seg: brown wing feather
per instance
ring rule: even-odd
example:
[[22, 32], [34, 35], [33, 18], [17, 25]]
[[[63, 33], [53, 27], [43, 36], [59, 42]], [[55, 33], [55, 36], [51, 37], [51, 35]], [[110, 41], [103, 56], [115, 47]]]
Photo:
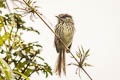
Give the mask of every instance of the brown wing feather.
[[59, 40], [55, 38], [54, 42], [56, 49], [57, 53], [59, 53], [59, 50], [57, 46], [58, 46], [58, 44]]
[[[72, 44], [72, 42], [68, 48], [70, 49]], [[69, 53], [68, 49], [66, 52]]]

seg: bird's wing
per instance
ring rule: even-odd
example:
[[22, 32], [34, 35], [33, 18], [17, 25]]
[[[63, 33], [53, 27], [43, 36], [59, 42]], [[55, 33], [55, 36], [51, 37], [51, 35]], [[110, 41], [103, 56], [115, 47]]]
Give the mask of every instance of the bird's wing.
[[[70, 49], [72, 44], [72, 42], [68, 48]], [[67, 50], [66, 52], [69, 53], [71, 51]]]

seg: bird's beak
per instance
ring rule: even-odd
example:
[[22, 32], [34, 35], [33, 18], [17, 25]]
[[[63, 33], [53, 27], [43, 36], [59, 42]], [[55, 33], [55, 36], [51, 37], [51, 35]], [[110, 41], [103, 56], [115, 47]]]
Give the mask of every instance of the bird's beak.
[[63, 21], [59, 16], [55, 16], [60, 20]]
[[57, 16], [54, 17], [57, 17], [59, 19], [61, 18]]

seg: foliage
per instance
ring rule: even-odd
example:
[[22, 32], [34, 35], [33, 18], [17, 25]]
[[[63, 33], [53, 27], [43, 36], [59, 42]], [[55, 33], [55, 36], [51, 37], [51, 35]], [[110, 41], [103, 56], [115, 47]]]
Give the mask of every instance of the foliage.
[[[77, 73], [80, 77], [80, 71], [85, 69], [83, 67], [93, 66], [91, 65], [86, 62], [85, 62], [88, 56], [89, 56], [89, 50], [90, 52], [89, 48], [87, 51], [84, 50], [82, 46], [81, 45], [81, 50], [79, 47], [79, 51], [76, 53], [78, 60], [78, 64], [74, 63], [67, 64], [69, 65], [73, 65], [78, 67], [76, 70], [76, 75]], [[89, 75], [88, 74], [88, 76], [89, 76]]]
[[1, 9], [3, 6], [5, 9], [5, 0], [0, 0], [0, 5]]
[[[8, 64], [1, 58], [0, 59], [0, 69], [1, 73], [0, 71], [1, 76], [0, 74], [0, 80], [4, 79], [5, 80], [6, 77], [6, 80], [10, 80], [13, 79], [12, 72]], [[6, 75], [2, 75], [3, 74], [4, 74]], [[3, 77], [5, 76], [5, 78]]]
[[26, 80], [30, 80], [28, 77], [21, 73], [16, 71], [12, 71], [16, 74], [18, 74], [25, 78]]
[[[33, 29], [35, 28], [31, 27], [27, 27], [23, 24], [25, 24], [25, 21], [22, 20], [23, 16], [20, 14], [15, 13], [12, 13], [8, 14], [3, 15], [5, 16], [0, 15], [0, 56], [3, 56], [3, 59], [0, 59], [0, 80], [10, 80], [11, 76], [11, 73], [14, 73], [15, 80], [25, 80], [23, 79], [29, 80], [29, 78], [28, 77], [32, 75], [32, 74], [36, 72], [39, 73], [39, 71], [42, 71], [48, 78], [48, 74], [51, 74], [52, 76], [51, 68], [44, 60], [40, 55], [40, 50], [41, 52], [42, 46], [37, 42], [31, 42], [27, 43], [21, 38], [22, 34], [26, 34], [22, 31], [30, 31], [34, 32], [38, 34], [40, 34], [39, 31]], [[3, 0], [2, 1], [2, 2], [0, 0], [0, 3], [2, 3], [5, 1]], [[41, 63], [36, 62], [38, 61], [41, 61]], [[4, 7], [3, 5], [2, 7]], [[1, 7], [1, 4], [0, 5]], [[4, 75], [6, 76], [3, 76]]]

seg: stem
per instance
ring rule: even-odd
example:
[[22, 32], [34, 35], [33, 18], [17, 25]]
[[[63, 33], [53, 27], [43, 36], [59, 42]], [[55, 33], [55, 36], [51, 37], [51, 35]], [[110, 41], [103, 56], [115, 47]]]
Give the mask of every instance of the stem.
[[[25, 66], [24, 71], [23, 69], [21, 73], [24, 73], [27, 69], [29, 67], [30, 63], [28, 63], [26, 67]], [[35, 57], [37, 54], [36, 54], [29, 60], [33, 61]], [[21, 75], [18, 79], [19, 80], [21, 79]]]
[[86, 74], [90, 79], [91, 80], [93, 79], [90, 77], [90, 76], [82, 66], [81, 68]]
[[[27, 65], [21, 73], [24, 73], [29, 66], [30, 64], [29, 62]], [[21, 79], [21, 75], [18, 79], [19, 80]]]
[[5, 0], [5, 2], [9, 12], [11, 13], [10, 7], [9, 6], [7, 2], [7, 0]]
[[12, 46], [10, 46], [11, 41], [11, 37], [13, 29], [13, 26], [10, 32], [8, 43], [9, 43], [9, 51], [11, 51], [12, 50]]
[[[27, 65], [21, 73], [24, 73], [29, 66], [30, 64], [29, 62]], [[20, 77], [17, 79], [20, 80], [21, 78], [21, 74]]]

